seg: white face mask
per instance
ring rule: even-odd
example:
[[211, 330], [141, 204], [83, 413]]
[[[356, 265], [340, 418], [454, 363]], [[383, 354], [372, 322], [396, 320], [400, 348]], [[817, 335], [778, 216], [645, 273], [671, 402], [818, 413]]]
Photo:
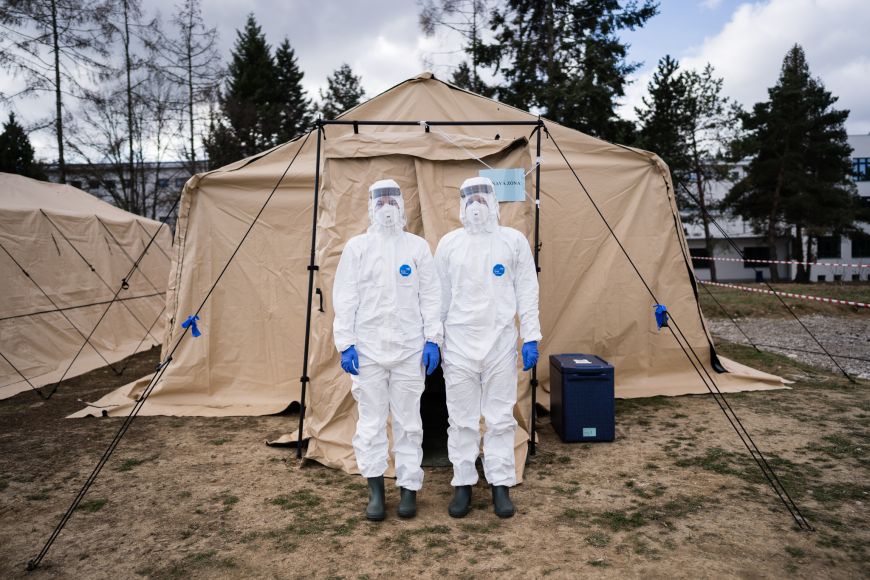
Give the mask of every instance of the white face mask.
[[489, 207], [483, 203], [477, 202], [472, 202], [466, 209], [466, 218], [471, 224], [480, 225], [487, 223], [490, 213]]
[[398, 208], [392, 205], [386, 204], [376, 210], [374, 216], [374, 220], [377, 225], [388, 228], [398, 225], [400, 216]]

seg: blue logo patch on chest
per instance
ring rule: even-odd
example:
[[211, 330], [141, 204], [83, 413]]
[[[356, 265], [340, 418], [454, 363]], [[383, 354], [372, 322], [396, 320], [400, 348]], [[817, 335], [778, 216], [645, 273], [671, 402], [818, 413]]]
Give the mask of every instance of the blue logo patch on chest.
[[492, 269], [494, 275], [499, 277], [503, 275], [505, 272], [505, 268], [503, 264], [498, 263], [493, 267], [493, 271]]
[[412, 272], [412, 268], [408, 265], [406, 264], [402, 264], [399, 269], [399, 273], [404, 277], [405, 277], [409, 276]]

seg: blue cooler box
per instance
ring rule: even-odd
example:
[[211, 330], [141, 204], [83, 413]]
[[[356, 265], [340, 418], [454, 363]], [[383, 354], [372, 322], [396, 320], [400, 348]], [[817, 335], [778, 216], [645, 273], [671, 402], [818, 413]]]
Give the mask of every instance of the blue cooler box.
[[584, 354], [550, 355], [550, 400], [551, 422], [555, 430], [564, 442], [597, 441], [614, 441], [615, 431], [614, 370], [610, 364], [597, 356]]

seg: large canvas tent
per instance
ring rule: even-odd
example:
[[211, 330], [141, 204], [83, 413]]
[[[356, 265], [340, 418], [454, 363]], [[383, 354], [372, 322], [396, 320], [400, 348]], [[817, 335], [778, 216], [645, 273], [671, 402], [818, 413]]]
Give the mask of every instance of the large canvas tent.
[[[458, 186], [485, 167], [524, 169], [527, 193], [534, 191], [535, 149], [529, 146], [530, 126], [429, 126], [413, 123], [406, 125], [325, 126], [320, 151], [314, 133], [255, 156], [191, 179], [184, 188], [167, 303], [169, 326], [163, 352], [180, 336], [179, 322], [193, 313], [272, 189], [278, 190], [201, 313], [202, 338], [185, 338], [140, 414], [224, 416], [278, 413], [300, 398], [316, 162], [320, 159], [320, 196], [316, 219], [316, 253], [304, 438], [309, 440], [306, 457], [353, 472], [355, 464], [350, 443], [356, 417], [348, 376], [341, 372], [332, 339], [331, 293], [336, 264], [347, 239], [367, 229], [367, 185], [380, 178], [394, 178], [403, 189], [409, 230], [425, 238], [433, 250], [442, 235], [458, 226]], [[554, 146], [556, 140], [657, 295], [679, 321], [681, 329], [723, 391], [781, 388], [782, 380], [717, 356], [698, 305], [691, 264], [667, 168], [655, 154], [617, 145], [547, 122], [549, 136], [543, 139], [540, 185], [540, 265], [542, 341], [538, 401], [548, 404], [548, 353], [593, 352], [615, 365], [618, 397], [637, 397], [708, 392], [684, 354], [667, 331], [657, 331], [650, 297]], [[446, 84], [427, 73], [402, 83], [344, 114], [341, 119], [364, 121], [535, 121], [536, 116]], [[148, 381], [139, 381], [109, 395], [76, 415], [127, 413]], [[520, 375], [516, 451], [521, 472], [529, 433], [530, 395], [528, 372]], [[501, 205], [502, 223], [519, 229], [532, 239], [534, 224], [533, 197]]]
[[[0, 295], [0, 399], [54, 383], [64, 376], [70, 378], [117, 361], [160, 343], [165, 333], [163, 312], [172, 240], [168, 226], [128, 213], [72, 186], [43, 182], [17, 175], [0, 174]], [[120, 284], [156, 232], [157, 236], [125, 288], [97, 326]]]

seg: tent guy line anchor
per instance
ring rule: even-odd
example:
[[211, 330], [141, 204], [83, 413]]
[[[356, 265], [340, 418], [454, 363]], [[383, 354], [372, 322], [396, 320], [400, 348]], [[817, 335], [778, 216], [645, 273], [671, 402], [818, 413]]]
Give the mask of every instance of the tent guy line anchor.
[[[173, 356], [191, 329], [192, 325], [188, 325], [179, 336], [169, 353], [158, 366], [154, 375], [135, 403], [116, 434], [55, 528], [38, 554], [27, 563], [26, 569], [31, 572], [38, 567], [90, 488], [138, 414], [147, 399], [153, 391], [167, 368], [173, 360]], [[267, 206], [306, 143], [310, 135], [310, 131], [305, 137], [296, 152], [251, 223], [200, 304], [192, 316], [198, 316]]]
[[[755, 442], [720, 389], [697, 353], [680, 328], [673, 314], [669, 313], [671, 317], [667, 327], [706, 388], [713, 397], [751, 456], [755, 461], [773, 490], [797, 524], [799, 528], [814, 531], [813, 527], [804, 516]], [[597, 204], [559, 146], [555, 138], [550, 135], [554, 145], [588, 199], [651, 297], [656, 305], [661, 304]], [[549, 134], [545, 125], [544, 130]]]

